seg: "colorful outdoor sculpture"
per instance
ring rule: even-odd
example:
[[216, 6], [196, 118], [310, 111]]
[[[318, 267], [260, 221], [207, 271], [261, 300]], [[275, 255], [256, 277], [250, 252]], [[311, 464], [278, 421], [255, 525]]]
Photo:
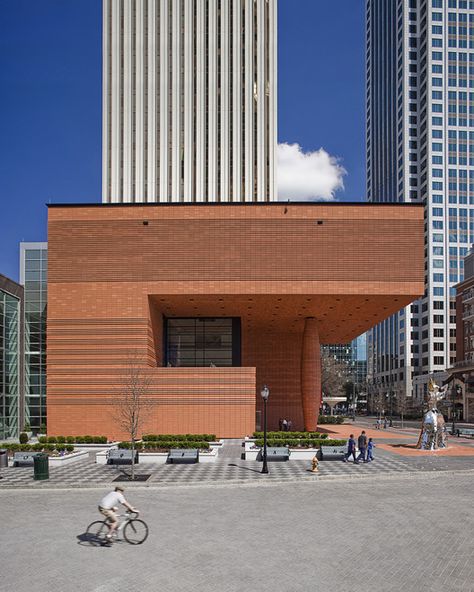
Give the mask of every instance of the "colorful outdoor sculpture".
[[422, 426], [418, 442], [416, 448], [424, 450], [435, 450], [439, 448], [447, 448], [446, 430], [444, 418], [437, 408], [438, 403], [446, 394], [448, 386], [447, 385], [441, 389], [431, 378], [428, 387], [429, 394], [428, 410], [423, 419]]

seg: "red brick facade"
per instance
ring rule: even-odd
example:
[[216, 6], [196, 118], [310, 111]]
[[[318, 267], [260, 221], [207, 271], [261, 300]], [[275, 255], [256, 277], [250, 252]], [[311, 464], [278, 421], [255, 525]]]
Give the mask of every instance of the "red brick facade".
[[[423, 209], [416, 206], [333, 204], [269, 204], [265, 205], [194, 205], [54, 206], [49, 208], [48, 271], [48, 434], [104, 433], [116, 437], [122, 436], [112, 417], [125, 362], [132, 353], [140, 358], [151, 381], [150, 396], [156, 404], [147, 431], [166, 433], [209, 432], [236, 438], [254, 430], [256, 409], [261, 409], [259, 390], [263, 383], [270, 385], [269, 429], [277, 428], [279, 416], [292, 419], [294, 428], [315, 427], [320, 399], [320, 380], [315, 342], [332, 343], [348, 341], [423, 294]], [[233, 316], [242, 318], [242, 368], [163, 368], [163, 317]], [[309, 336], [303, 345], [305, 322]]]

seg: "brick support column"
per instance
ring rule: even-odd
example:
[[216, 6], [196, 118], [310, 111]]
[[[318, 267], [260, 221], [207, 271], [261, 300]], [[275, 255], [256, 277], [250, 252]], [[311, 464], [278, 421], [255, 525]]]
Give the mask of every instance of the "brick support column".
[[321, 400], [321, 368], [320, 347], [318, 327], [316, 319], [312, 317], [308, 317], [305, 321], [301, 360], [301, 389], [304, 420], [304, 429], [308, 431], [314, 431], [317, 427], [317, 423]]

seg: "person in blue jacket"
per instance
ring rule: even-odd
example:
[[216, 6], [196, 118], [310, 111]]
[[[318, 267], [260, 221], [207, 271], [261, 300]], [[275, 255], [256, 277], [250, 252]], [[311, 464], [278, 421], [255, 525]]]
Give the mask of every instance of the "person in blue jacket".
[[369, 438], [367, 448], [367, 460], [366, 462], [374, 461], [373, 450], [375, 447], [375, 445], [372, 438]]
[[359, 464], [359, 462], [356, 458], [356, 444], [353, 433], [351, 434], [348, 441], [348, 450], [343, 459], [344, 462], [347, 462], [350, 457], [353, 456], [354, 462], [355, 464]]

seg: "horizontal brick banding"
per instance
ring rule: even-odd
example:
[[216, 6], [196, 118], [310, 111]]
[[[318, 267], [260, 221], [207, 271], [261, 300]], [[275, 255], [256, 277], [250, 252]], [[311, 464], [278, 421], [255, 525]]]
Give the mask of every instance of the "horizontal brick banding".
[[[417, 206], [334, 204], [276, 204], [269, 206], [153, 206], [53, 207], [49, 209], [48, 314], [48, 431], [52, 434], [106, 433], [109, 437], [123, 437], [112, 417], [123, 370], [132, 353], [151, 380], [149, 396], [155, 403], [147, 431], [174, 433], [212, 433], [235, 438], [251, 433], [255, 427], [255, 409], [262, 410], [259, 392], [263, 383], [270, 384], [269, 429], [277, 429], [279, 416], [292, 419], [295, 430], [303, 427], [301, 384], [301, 353], [305, 318], [315, 317], [321, 343], [347, 342], [424, 293], [423, 209]], [[242, 327], [242, 368], [163, 368], [163, 316], [207, 316], [240, 317]]]

